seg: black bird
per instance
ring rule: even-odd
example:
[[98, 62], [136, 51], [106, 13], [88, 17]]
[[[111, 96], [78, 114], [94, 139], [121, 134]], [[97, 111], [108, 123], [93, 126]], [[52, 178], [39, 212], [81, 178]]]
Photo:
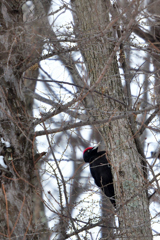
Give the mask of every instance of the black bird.
[[83, 157], [84, 161], [90, 164], [90, 170], [91, 174], [95, 181], [95, 184], [102, 189], [106, 196], [110, 198], [110, 200], [114, 207], [116, 207], [115, 199], [114, 196], [115, 196], [113, 182], [113, 178], [111, 170], [111, 166], [108, 161], [106, 157], [106, 152], [104, 151], [97, 152], [97, 151], [100, 144], [99, 142], [95, 147], [90, 147], [86, 148], [83, 152]]

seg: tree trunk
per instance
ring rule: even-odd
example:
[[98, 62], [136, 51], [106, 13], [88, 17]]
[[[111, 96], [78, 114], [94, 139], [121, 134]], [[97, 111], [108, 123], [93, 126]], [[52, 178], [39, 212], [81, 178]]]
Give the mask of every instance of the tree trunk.
[[[106, 114], [112, 121], [112, 117], [127, 110], [122, 93], [122, 86], [117, 63], [116, 54], [118, 48], [113, 41], [112, 26], [114, 26], [115, 22], [110, 21], [108, 12], [111, 7], [108, 1], [78, 0], [80, 1], [72, 1], [73, 6], [76, 32], [78, 39], [81, 39], [79, 46], [87, 67], [88, 73], [90, 79], [91, 85], [96, 84], [96, 90], [102, 93], [109, 95], [109, 97], [99, 96], [94, 92], [91, 93], [94, 101], [94, 110], [90, 109], [89, 110], [94, 120], [106, 118]], [[146, 180], [143, 174], [143, 168], [141, 158], [135, 143], [135, 136], [133, 136], [133, 129], [131, 129], [129, 119], [125, 119], [112, 122], [103, 125], [98, 128], [106, 144], [106, 149], [111, 162], [114, 179], [114, 184], [116, 195], [117, 211], [116, 213], [119, 220], [120, 230], [119, 239], [152, 239], [152, 236], [150, 222], [149, 205], [145, 186]], [[128, 28], [134, 24], [135, 15], [133, 14], [129, 23]], [[119, 42], [126, 39], [128, 33], [126, 28], [126, 30]]]
[[[46, 238], [49, 233], [40, 233], [38, 228], [36, 225], [36, 233], [35, 230], [35, 223], [40, 223], [40, 213], [38, 219], [36, 219], [36, 210], [34, 207], [37, 202], [37, 196], [40, 201], [38, 204], [42, 206], [41, 193], [38, 192], [37, 185], [34, 185], [34, 180], [36, 176], [35, 171], [37, 168], [34, 163], [35, 146], [34, 145], [34, 129], [32, 125], [32, 115], [33, 99], [23, 93], [24, 84], [23, 79], [23, 73], [27, 68], [27, 64], [31, 66], [35, 59], [41, 56], [43, 42], [38, 42], [38, 38], [34, 37], [35, 26], [32, 22], [32, 27], [23, 23], [22, 1], [7, 1], [0, 3], [1, 13], [1, 25], [0, 48], [0, 57], [1, 61], [0, 66], [0, 74], [1, 78], [0, 85], [0, 121], [1, 137], [0, 154], [3, 158], [7, 166], [6, 169], [1, 166], [0, 179], [0, 198], [1, 218], [0, 233], [1, 239], [9, 239], [13, 238], [17, 239], [44, 239], [44, 234]], [[33, 92], [35, 88], [35, 82], [30, 88]], [[34, 71], [35, 77], [38, 77], [38, 71]], [[39, 211], [39, 213], [44, 211], [44, 206]], [[40, 224], [41, 229], [40, 231], [45, 231]], [[31, 73], [26, 72], [26, 76]], [[5, 139], [8, 143], [4, 143]], [[36, 44], [36, 50], [34, 47]]]

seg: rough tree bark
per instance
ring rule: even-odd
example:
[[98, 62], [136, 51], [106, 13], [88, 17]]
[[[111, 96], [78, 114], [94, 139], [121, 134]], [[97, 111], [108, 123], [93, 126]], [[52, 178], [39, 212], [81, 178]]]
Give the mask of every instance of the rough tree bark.
[[[33, 24], [30, 17], [28, 18], [31, 22], [26, 25], [23, 22], [23, 13], [22, 8], [24, 1], [1, 1], [0, 6], [1, 25], [0, 42], [0, 57], [1, 61], [0, 66], [0, 75], [1, 79], [0, 84], [0, 135], [3, 139], [0, 146], [0, 154], [3, 158], [7, 166], [7, 169], [1, 167], [0, 178], [0, 205], [1, 213], [0, 236], [1, 239], [10, 239], [14, 237], [17, 239], [31, 239], [31, 234], [33, 239], [44, 239], [43, 233], [40, 234], [37, 225], [35, 230], [35, 224], [42, 223], [42, 211], [44, 216], [44, 207], [42, 204], [41, 193], [36, 191], [38, 190], [37, 183], [35, 184], [34, 180], [38, 175], [34, 161], [35, 148], [34, 143], [34, 129], [32, 123], [32, 115], [33, 99], [23, 92], [23, 88], [26, 83], [23, 82], [23, 74], [29, 65], [32, 66], [32, 62], [41, 57], [43, 46], [43, 41], [40, 42], [34, 31], [36, 28], [36, 33], [40, 32], [40, 21], [39, 26], [35, 20]], [[28, 70], [25, 74], [28, 76], [32, 73], [36, 78], [38, 75], [36, 68]], [[35, 87], [35, 83], [28, 87], [34, 91]], [[4, 140], [8, 142], [10, 146], [3, 143]], [[39, 206], [38, 217], [37, 216], [37, 207]], [[41, 231], [45, 229], [40, 225]], [[45, 238], [48, 235], [45, 231]], [[45, 223], [43, 227], [47, 227]], [[38, 198], [40, 201], [36, 202]], [[36, 13], [36, 7], [34, 11]]]
[[[108, 1], [78, 0], [80, 1], [72, 1], [72, 4], [75, 16], [75, 23], [76, 33], [79, 39], [81, 39], [79, 46], [85, 61], [92, 86], [94, 84], [98, 85], [98, 90], [120, 101], [120, 103], [109, 98], [100, 97], [99, 99], [95, 93], [91, 93], [93, 98], [95, 109], [89, 109], [93, 118], [104, 118], [106, 115], [111, 117], [118, 113], [124, 112], [127, 110], [127, 106], [124, 100], [122, 92], [122, 87], [117, 64], [116, 55], [119, 46], [114, 44], [113, 39], [112, 31], [115, 21], [110, 21], [108, 11], [111, 6]], [[103, 125], [98, 128], [106, 144], [106, 149], [110, 158], [114, 179], [114, 183], [116, 194], [116, 200], [118, 209], [116, 213], [119, 219], [120, 229], [119, 239], [152, 239], [152, 236], [150, 222], [149, 205], [146, 190], [146, 180], [143, 174], [143, 168], [140, 154], [139, 154], [135, 140], [136, 136], [133, 135], [135, 129], [131, 128], [129, 119], [128, 118]], [[136, 15], [136, 12], [132, 11], [128, 25], [126, 26], [126, 30], [119, 40], [119, 44], [126, 39], [129, 29], [134, 23]]]

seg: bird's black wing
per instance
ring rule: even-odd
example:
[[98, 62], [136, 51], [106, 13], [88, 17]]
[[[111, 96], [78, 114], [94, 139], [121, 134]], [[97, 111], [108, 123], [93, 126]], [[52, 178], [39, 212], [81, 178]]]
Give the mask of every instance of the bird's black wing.
[[96, 156], [93, 156], [90, 160], [90, 168], [91, 174], [94, 179], [97, 186], [100, 187], [104, 186], [109, 183], [111, 183], [113, 182], [111, 170], [111, 167], [106, 158], [105, 151], [100, 151], [102, 152], [98, 152]]
[[102, 152], [98, 152], [96, 158], [95, 157], [95, 156], [91, 158], [90, 168], [91, 174], [95, 181], [95, 184], [102, 189], [106, 196], [113, 199], [110, 199], [113, 204], [115, 205], [115, 201], [113, 198], [115, 194], [114, 195], [113, 179], [111, 170], [111, 166], [108, 162], [104, 151]]

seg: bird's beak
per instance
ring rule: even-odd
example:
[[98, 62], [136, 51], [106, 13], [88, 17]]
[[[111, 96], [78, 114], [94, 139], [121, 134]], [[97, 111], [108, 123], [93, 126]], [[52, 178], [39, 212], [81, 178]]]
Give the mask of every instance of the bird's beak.
[[92, 148], [94, 149], [92, 150], [97, 149], [101, 142], [100, 142], [95, 146]]

